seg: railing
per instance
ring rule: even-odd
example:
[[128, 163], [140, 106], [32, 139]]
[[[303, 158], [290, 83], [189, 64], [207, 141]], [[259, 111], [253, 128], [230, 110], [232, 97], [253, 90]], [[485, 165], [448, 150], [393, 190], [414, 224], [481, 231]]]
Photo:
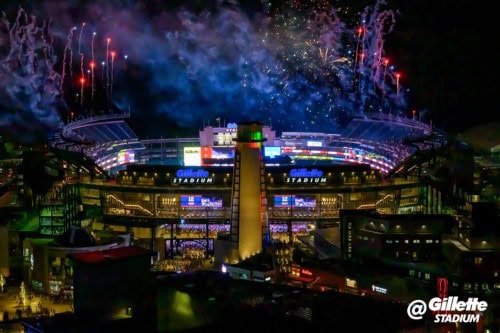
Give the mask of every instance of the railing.
[[[113, 202], [117, 203], [122, 207], [126, 209], [130, 209], [133, 210], [137, 209], [145, 213], [150, 216], [151, 216], [155, 215], [149, 210], [145, 208], [140, 205], [136, 204], [127, 204], [113, 195], [107, 195], [108, 203], [110, 202], [113, 203]], [[111, 208], [115, 208], [113, 207], [108, 207]]]

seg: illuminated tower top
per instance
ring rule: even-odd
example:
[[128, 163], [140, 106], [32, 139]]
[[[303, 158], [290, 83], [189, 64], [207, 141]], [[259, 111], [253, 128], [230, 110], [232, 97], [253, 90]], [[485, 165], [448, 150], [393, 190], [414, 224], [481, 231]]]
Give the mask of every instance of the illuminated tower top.
[[243, 122], [238, 124], [236, 141], [239, 143], [252, 143], [254, 142], [261, 143], [267, 140], [263, 136], [263, 124], [258, 122]]

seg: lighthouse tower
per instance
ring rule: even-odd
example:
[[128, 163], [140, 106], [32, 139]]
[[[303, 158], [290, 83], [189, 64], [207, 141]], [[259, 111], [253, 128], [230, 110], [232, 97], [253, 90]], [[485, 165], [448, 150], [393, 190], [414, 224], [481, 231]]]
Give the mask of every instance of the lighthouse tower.
[[265, 186], [265, 174], [263, 157], [262, 152], [262, 145], [265, 140], [262, 133], [263, 126], [261, 123], [253, 122], [238, 124], [233, 175], [232, 191], [230, 241], [232, 250], [232, 257], [238, 256], [238, 260], [246, 259], [262, 251], [263, 245], [268, 238], [267, 213], [267, 204]]

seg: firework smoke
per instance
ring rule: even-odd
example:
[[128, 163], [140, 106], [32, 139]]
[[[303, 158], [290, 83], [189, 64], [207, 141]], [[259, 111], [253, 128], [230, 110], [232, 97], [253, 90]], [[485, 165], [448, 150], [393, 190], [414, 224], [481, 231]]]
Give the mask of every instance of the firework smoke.
[[[108, 112], [108, 105], [113, 104], [115, 111], [131, 109], [133, 117], [157, 124], [155, 117], [166, 118], [180, 127], [192, 128], [201, 124], [204, 119], [221, 117], [229, 121], [273, 119], [273, 125], [279, 130], [331, 131], [336, 129], [346, 116], [362, 115], [368, 112], [387, 112], [398, 113], [405, 110], [406, 100], [402, 86], [397, 92], [395, 70], [385, 64], [384, 36], [392, 31], [395, 20], [393, 12], [382, 7], [386, 4], [380, 0], [360, 13], [349, 13], [347, 9], [331, 7], [326, 1], [294, 1], [250, 16], [235, 5], [227, 5], [217, 2], [195, 10], [187, 6], [153, 9], [142, 3], [119, 1], [88, 3], [77, 8], [67, 2], [46, 2], [42, 9], [50, 17], [58, 15], [59, 31], [69, 31], [62, 56], [60, 88], [69, 97], [81, 88], [78, 82], [64, 82], [67, 73], [82, 71], [85, 53], [94, 62], [94, 52], [98, 60], [104, 58], [100, 83], [94, 84], [93, 68], [90, 82], [92, 95], [96, 86], [104, 87], [88, 105], [82, 105], [82, 112], [95, 106], [96, 113]], [[76, 21], [85, 22], [89, 30], [108, 37], [88, 40], [80, 35], [78, 49], [80, 68], [73, 68], [73, 35]], [[111, 63], [116, 69], [110, 68], [110, 40], [116, 53], [128, 56], [112, 58]], [[358, 24], [351, 25], [340, 19], [348, 15], [358, 17]], [[78, 17], [61, 15], [61, 13], [78, 13]], [[364, 32], [358, 34], [360, 26]]]
[[63, 106], [59, 98], [59, 90], [60, 76], [55, 72], [53, 65], [56, 60], [53, 49], [52, 23], [46, 21], [39, 25], [35, 16], [28, 14], [24, 9], [19, 8], [15, 21], [11, 23], [4, 12], [0, 24], [0, 129], [2, 133], [24, 141], [30, 141], [62, 125], [58, 110]]

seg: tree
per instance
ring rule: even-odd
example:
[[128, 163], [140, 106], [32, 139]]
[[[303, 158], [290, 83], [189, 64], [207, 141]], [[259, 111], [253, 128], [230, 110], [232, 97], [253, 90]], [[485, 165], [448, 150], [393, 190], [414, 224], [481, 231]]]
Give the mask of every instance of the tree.
[[6, 281], [3, 275], [3, 274], [0, 273], [0, 284], [2, 294], [4, 291], [4, 287], [6, 283]]
[[27, 306], [28, 304], [28, 300], [24, 283], [24, 280], [21, 284], [20, 289], [20, 294], [19, 294], [21, 302], [23, 306]]

